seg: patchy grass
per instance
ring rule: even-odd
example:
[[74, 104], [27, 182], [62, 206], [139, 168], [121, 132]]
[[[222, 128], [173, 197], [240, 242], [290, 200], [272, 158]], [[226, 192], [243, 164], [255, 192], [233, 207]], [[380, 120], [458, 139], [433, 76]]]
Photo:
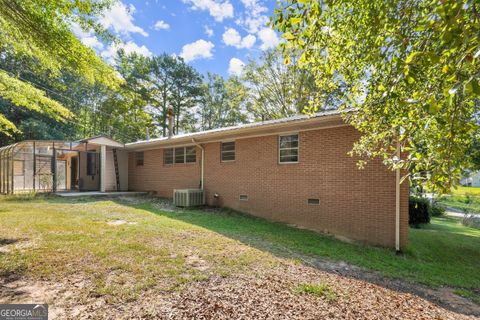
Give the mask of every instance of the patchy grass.
[[480, 230], [462, 226], [458, 219], [448, 218], [432, 218], [432, 223], [419, 229], [410, 229], [409, 238], [409, 246], [403, 256], [397, 256], [393, 250], [342, 242], [332, 237], [324, 236], [305, 230], [301, 230], [284, 225], [232, 212], [214, 213], [208, 213], [197, 211], [189, 211], [180, 215], [175, 213], [167, 212], [157, 212], [148, 204], [144, 204], [145, 210], [152, 210], [160, 215], [183, 220], [191, 224], [198, 225], [231, 238], [239, 240], [263, 251], [268, 251], [281, 256], [294, 257], [296, 253], [346, 262], [368, 269], [378, 271], [384, 275], [396, 278], [402, 278], [436, 287], [443, 285], [457, 287], [480, 288], [480, 280], [476, 271], [480, 266]]
[[[297, 259], [302, 256], [343, 261], [371, 270], [375, 270], [386, 276], [405, 279], [433, 286], [445, 285], [450, 287], [477, 290], [480, 286], [478, 271], [480, 267], [480, 230], [464, 227], [455, 218], [432, 218], [432, 224], [410, 230], [410, 243], [404, 255], [398, 256], [391, 250], [341, 242], [333, 238], [229, 211], [211, 212], [198, 210], [168, 211], [161, 208], [153, 201], [146, 199], [135, 201], [119, 200], [36, 198], [28, 201], [0, 198], [0, 233], [2, 238], [18, 240], [18, 244], [30, 243], [21, 249], [15, 244], [7, 245], [12, 249], [6, 254], [0, 254], [0, 276], [23, 274], [33, 277], [55, 280], [80, 274], [87, 275], [95, 289], [84, 294], [89, 295], [108, 296], [109, 301], [136, 299], [141, 292], [153, 288], [169, 291], [192, 281], [202, 281], [212, 275], [223, 277], [249, 272], [259, 266], [270, 267], [279, 263], [275, 256]], [[127, 222], [122, 224], [108, 224], [121, 219]]]
[[438, 200], [442, 205], [464, 211], [467, 210], [472, 213], [480, 213], [480, 188], [468, 187], [458, 187], [457, 189], [453, 189], [451, 195], [447, 195], [440, 198]]
[[[243, 248], [237, 251], [237, 241], [222, 236], [199, 226], [166, 216], [152, 214], [152, 212], [132, 207], [125, 203], [84, 198], [72, 200], [41, 198], [25, 201], [23, 197], [17, 200], [10, 197], [0, 199], [0, 238], [16, 240], [16, 243], [2, 247], [8, 249], [8, 254], [0, 254], [0, 275], [4, 277], [23, 274], [38, 279], [61, 280], [80, 275], [84, 275], [93, 284], [94, 290], [84, 293], [90, 296], [107, 296], [110, 301], [128, 301], [137, 298], [142, 291], [155, 287], [160, 290], [174, 290], [179, 286], [188, 282], [201, 280], [208, 273], [227, 275], [244, 270], [248, 265], [275, 263], [273, 257], [252, 248]], [[110, 225], [108, 221], [124, 220], [135, 224]], [[31, 245], [21, 247], [22, 243]]]
[[320, 297], [324, 297], [329, 301], [333, 301], [337, 299], [337, 296], [335, 292], [325, 284], [322, 283], [318, 284], [302, 283], [297, 286], [293, 288], [293, 292], [300, 294], [307, 294], [314, 295]]

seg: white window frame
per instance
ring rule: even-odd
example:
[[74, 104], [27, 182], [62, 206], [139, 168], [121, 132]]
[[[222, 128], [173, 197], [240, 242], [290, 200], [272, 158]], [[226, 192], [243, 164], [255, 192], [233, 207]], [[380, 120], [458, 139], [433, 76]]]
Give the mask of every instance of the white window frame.
[[[166, 166], [170, 166], [174, 165], [175, 159], [175, 148], [164, 148], [163, 151], [163, 165]], [[171, 149], [172, 151], [172, 163], [166, 163], [165, 160], [165, 156], [166, 150], [168, 150]]]
[[[185, 146], [184, 149], [184, 164], [193, 164], [197, 162], [197, 155], [196, 151], [197, 149], [195, 145], [191, 145], [189, 146]], [[187, 148], [194, 148], [195, 152], [195, 161], [191, 162], [187, 162]]]
[[[164, 148], [164, 157], [165, 155], [165, 150], [172, 149], [173, 153], [173, 158], [172, 163], [165, 163], [165, 156], [164, 159], [163, 163], [165, 166], [182, 165], [189, 165], [197, 163], [197, 153], [196, 151], [197, 149], [195, 145], [188, 145], [186, 146], [181, 146], [168, 148]], [[187, 162], [187, 148], [195, 148], [195, 161], [191, 162]], [[176, 149], [183, 149], [183, 162], [176, 163]]]
[[[300, 159], [300, 136], [298, 132], [290, 132], [292, 133], [287, 133], [279, 135], [277, 141], [278, 145], [277, 149], [278, 149], [277, 159], [278, 157], [278, 164], [295, 164], [299, 163]], [[281, 141], [280, 143], [281, 137], [292, 136], [297, 134], [297, 138], [298, 144], [297, 148], [281, 148]], [[281, 161], [280, 152], [282, 150], [291, 150], [293, 149], [297, 149], [297, 161]]]
[[[174, 150], [174, 160], [173, 164], [175, 165], [184, 164], [186, 163], [186, 148], [185, 146], [183, 147], [175, 147]], [[177, 157], [176, 150], [178, 149], [183, 149], [183, 162], [177, 162]]]
[[[223, 162], [235, 162], [237, 158], [236, 155], [236, 141], [234, 140], [230, 140], [226, 141], [221, 141], [220, 144], [220, 161]], [[222, 145], [225, 143], [231, 143], [233, 142], [234, 144], [234, 158], [236, 159], [230, 160], [223, 160], [223, 154]]]

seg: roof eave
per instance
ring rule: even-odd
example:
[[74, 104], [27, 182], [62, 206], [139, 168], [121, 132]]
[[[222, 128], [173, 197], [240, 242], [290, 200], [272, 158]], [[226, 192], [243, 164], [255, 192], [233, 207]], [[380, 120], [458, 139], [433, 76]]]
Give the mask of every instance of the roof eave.
[[251, 137], [272, 135], [284, 132], [288, 132], [312, 130], [318, 129], [335, 127], [348, 125], [343, 121], [341, 112], [333, 114], [319, 117], [313, 117], [279, 123], [268, 124], [249, 127], [241, 127], [227, 131], [201, 132], [194, 134], [174, 137], [170, 139], [162, 139], [150, 141], [146, 141], [131, 143], [127, 143], [124, 147], [128, 150], [145, 150], [190, 144], [194, 141], [197, 143], [207, 143], [231, 139], [249, 138]]

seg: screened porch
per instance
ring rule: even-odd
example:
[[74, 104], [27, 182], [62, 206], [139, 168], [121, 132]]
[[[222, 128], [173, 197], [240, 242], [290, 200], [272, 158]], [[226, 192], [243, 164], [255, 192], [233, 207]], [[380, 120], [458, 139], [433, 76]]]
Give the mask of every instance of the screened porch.
[[86, 143], [82, 142], [48, 141], [25, 141], [0, 148], [0, 193], [5, 194], [28, 192], [47, 192], [68, 191], [99, 190], [99, 153], [95, 150], [91, 151], [87, 149]]

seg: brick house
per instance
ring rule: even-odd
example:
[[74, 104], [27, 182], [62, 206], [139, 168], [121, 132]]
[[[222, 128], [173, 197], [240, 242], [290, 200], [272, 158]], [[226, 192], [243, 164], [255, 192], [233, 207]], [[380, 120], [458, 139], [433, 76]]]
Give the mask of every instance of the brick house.
[[[172, 197], [173, 189], [204, 188], [207, 204], [227, 207], [271, 220], [281, 222], [347, 239], [388, 247], [404, 248], [407, 242], [408, 232], [408, 183], [403, 183], [397, 188], [396, 172], [390, 170], [379, 160], [372, 160], [363, 171], [357, 168], [356, 159], [346, 155], [360, 135], [354, 128], [343, 121], [339, 112], [333, 111], [316, 114], [311, 117], [301, 116], [200, 132], [125, 144], [128, 154], [128, 179], [129, 191], [151, 191], [162, 197]], [[397, 192], [399, 198], [397, 210]]]
[[162, 197], [172, 198], [174, 189], [203, 189], [207, 205], [224, 206], [267, 219], [333, 235], [340, 238], [400, 249], [406, 246], [408, 234], [408, 183], [399, 184], [398, 173], [390, 170], [379, 160], [372, 160], [365, 169], [359, 170], [356, 165], [357, 160], [347, 155], [360, 134], [351, 126], [346, 124], [338, 111], [329, 111], [310, 116], [300, 116], [130, 143], [124, 145], [103, 136], [73, 142], [55, 141], [26, 141], [0, 148], [0, 193], [51, 191], [150, 191]]

